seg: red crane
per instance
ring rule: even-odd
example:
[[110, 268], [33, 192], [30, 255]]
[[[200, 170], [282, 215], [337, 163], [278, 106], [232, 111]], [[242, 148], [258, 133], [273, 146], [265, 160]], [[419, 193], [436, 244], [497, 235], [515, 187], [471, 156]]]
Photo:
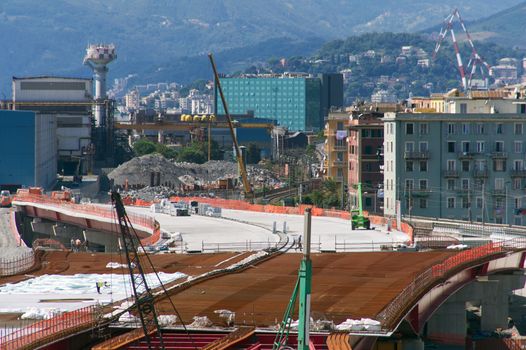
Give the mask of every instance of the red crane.
[[[458, 69], [461, 76], [462, 85], [465, 90], [471, 88], [473, 75], [474, 75], [478, 66], [483, 79], [487, 76], [484, 71], [484, 67], [488, 72], [488, 76], [491, 66], [478, 54], [471, 37], [466, 27], [458, 9], [454, 9], [450, 15], [448, 15], [444, 21], [444, 25], [439, 34], [433, 54], [433, 59], [435, 59], [438, 52], [443, 41], [450, 31], [455, 51]], [[455, 18], [457, 18], [466, 36], [468, 42], [471, 48], [471, 55], [466, 69], [470, 70], [469, 77], [466, 77], [466, 70], [463, 64], [455, 34], [453, 28], [453, 22]]]

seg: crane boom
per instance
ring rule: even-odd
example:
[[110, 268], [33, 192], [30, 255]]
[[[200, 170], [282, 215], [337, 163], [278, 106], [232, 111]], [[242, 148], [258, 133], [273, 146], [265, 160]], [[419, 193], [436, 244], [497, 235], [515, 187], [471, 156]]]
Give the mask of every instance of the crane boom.
[[246, 198], [252, 195], [252, 191], [250, 183], [249, 183], [246, 169], [243, 157], [239, 147], [235, 133], [234, 128], [231, 117], [229, 113], [227, 104], [221, 85], [219, 77], [213, 57], [211, 53], [208, 54], [212, 67], [214, 74], [216, 84], [219, 92], [226, 117], [229, 127], [230, 132], [233, 142], [236, 154], [236, 158], [238, 162], [245, 194]]
[[[111, 199], [116, 211], [122, 239], [127, 261], [132, 287], [139, 316], [147, 344], [149, 349], [164, 349], [164, 345], [154, 305], [154, 297], [147, 283], [145, 275], [139, 257], [137, 248], [139, 243], [136, 237], [132, 236], [130, 229], [131, 223], [127, 215], [119, 193], [112, 190]], [[160, 343], [159, 347], [153, 347], [151, 340], [150, 335], [156, 332]]]

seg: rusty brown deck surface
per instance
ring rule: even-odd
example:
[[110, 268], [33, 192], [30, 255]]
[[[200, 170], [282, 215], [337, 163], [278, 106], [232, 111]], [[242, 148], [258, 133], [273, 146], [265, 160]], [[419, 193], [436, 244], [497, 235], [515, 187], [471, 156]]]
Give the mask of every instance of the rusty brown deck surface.
[[[415, 253], [388, 252], [336, 254], [316, 254], [312, 256], [313, 264], [312, 301], [311, 314], [315, 319], [326, 318], [339, 323], [348, 318], [374, 317], [417, 275], [432, 265], [454, 254], [454, 252], [439, 252]], [[301, 255], [297, 254], [284, 254], [241, 272], [212, 279], [196, 285], [173, 296], [172, 299], [186, 323], [191, 322], [193, 316], [208, 316], [214, 323], [223, 324], [214, 311], [224, 309], [236, 312], [235, 323], [240, 324], [263, 326], [273, 325], [281, 321], [295, 284]], [[159, 303], [162, 314], [174, 314], [167, 300]]]

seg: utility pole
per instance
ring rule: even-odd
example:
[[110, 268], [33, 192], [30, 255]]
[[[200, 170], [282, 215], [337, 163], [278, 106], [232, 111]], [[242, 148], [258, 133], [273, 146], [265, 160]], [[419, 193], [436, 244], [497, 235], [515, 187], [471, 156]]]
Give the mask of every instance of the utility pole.
[[304, 255], [300, 265], [299, 275], [300, 283], [299, 317], [298, 336], [298, 350], [309, 350], [310, 311], [311, 292], [312, 272], [312, 264], [310, 259], [311, 237], [311, 208], [306, 208], [304, 214]]

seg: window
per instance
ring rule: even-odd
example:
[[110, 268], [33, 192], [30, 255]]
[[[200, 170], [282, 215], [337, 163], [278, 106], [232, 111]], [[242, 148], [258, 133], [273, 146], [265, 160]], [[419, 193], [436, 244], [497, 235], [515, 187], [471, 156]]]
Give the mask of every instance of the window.
[[427, 179], [420, 179], [419, 182], [419, 189], [422, 190], [427, 190], [427, 187], [428, 183]]
[[521, 160], [514, 160], [513, 170], [518, 171], [520, 171], [524, 169], [523, 166], [523, 161]]
[[496, 134], [503, 134], [503, 124], [501, 123], [497, 123], [496, 126]]
[[462, 152], [465, 153], [469, 153], [470, 151], [470, 142], [468, 141], [462, 141], [461, 146], [462, 144]]
[[515, 135], [522, 135], [523, 133], [523, 124], [521, 123], [515, 123], [514, 126], [514, 131]]
[[448, 179], [447, 182], [447, 189], [450, 191], [454, 191], [455, 189], [455, 180], [453, 179]]
[[495, 144], [495, 152], [503, 152], [504, 150], [504, 141], [496, 141]]
[[422, 152], [427, 152], [428, 150], [428, 142], [424, 141], [423, 142], [419, 142], [419, 151]]
[[456, 170], [456, 161], [454, 160], [447, 160], [447, 169], [448, 171], [452, 171]]
[[455, 124], [451, 123], [448, 123], [448, 134], [450, 135], [455, 134]]
[[343, 152], [337, 152], [337, 161], [341, 161], [339, 162], [343, 161]]
[[503, 218], [500, 216], [496, 217], [495, 218], [495, 223], [498, 224], [502, 224], [503, 222]]
[[420, 123], [420, 135], [427, 135], [429, 130], [428, 129], [428, 123]]
[[337, 122], [337, 130], [343, 130], [343, 124], [344, 126], [343, 122]]
[[522, 141], [514, 141], [514, 152], [517, 153], [522, 153]]
[[355, 154], [355, 146], [353, 145], [351, 145], [351, 154]]
[[420, 172], [427, 172], [427, 161], [420, 161]]
[[518, 190], [521, 189], [521, 179], [519, 178], [514, 178], [512, 182], [512, 187], [514, 190]]
[[494, 168], [493, 170], [497, 172], [502, 172], [506, 171], [506, 160], [500, 159], [495, 159], [493, 163], [494, 164]]
[[467, 104], [465, 103], [460, 103], [460, 113], [463, 114], [467, 114]]
[[414, 142], [406, 142], [405, 145], [405, 151], [408, 152], [413, 152], [414, 150]]
[[461, 186], [463, 190], [468, 190], [469, 188], [469, 179], [462, 179], [461, 182]]
[[413, 126], [414, 128], [414, 124], [412, 123], [407, 123], [406, 126], [406, 133], [407, 135], [411, 135], [414, 133]]
[[364, 153], [365, 155], [369, 155], [373, 154], [373, 150], [371, 145], [366, 145], [364, 149]]
[[462, 208], [469, 208], [469, 203], [468, 198], [464, 197], [463, 197], [461, 202]]
[[462, 171], [465, 172], [469, 172], [470, 170], [470, 162], [466, 160], [461, 162], [462, 167]]
[[480, 209], [483, 207], [483, 198], [481, 197], [476, 197], [476, 206], [479, 210]]
[[484, 124], [480, 123], [478, 123], [476, 127], [476, 133], [480, 135], [483, 135], [485, 132]]
[[413, 161], [406, 161], [406, 172], [412, 172], [413, 170]]
[[455, 199], [454, 197], [451, 197], [447, 198], [447, 208], [455, 208]]
[[495, 190], [503, 190], [504, 188], [504, 179], [502, 178], [496, 178], [495, 181]]
[[448, 141], [447, 144], [448, 149], [448, 153], [454, 153], [455, 151], [455, 141]]
[[516, 209], [520, 209], [521, 207], [521, 199], [520, 197], [516, 197], [515, 199], [514, 197], [514, 208]]
[[368, 138], [369, 136], [369, 130], [367, 129], [363, 129], [361, 135], [362, 133], [362, 138]]
[[413, 188], [413, 179], [406, 179], [405, 182], [405, 186], [406, 190], [412, 190]]
[[426, 209], [427, 207], [427, 199], [422, 198], [420, 199], [419, 200], [419, 207], [422, 209]]
[[337, 170], [337, 177], [339, 178], [343, 177], [343, 172], [341, 168], [340, 168], [338, 169]]
[[483, 141], [477, 141], [476, 144], [477, 149], [476, 147], [477, 154], [478, 153], [484, 153], [485, 151], [485, 142]]
[[465, 136], [466, 135], [470, 133], [470, 124], [466, 123], [463, 123], [462, 126], [462, 132]]
[[[522, 225], [522, 221], [520, 216], [515, 216], [514, 219], [514, 225]], [[526, 105], [521, 105], [521, 107], [523, 107]]]
[[488, 170], [487, 169], [487, 164], [485, 160], [476, 160], [475, 163], [475, 170], [480, 171]]

